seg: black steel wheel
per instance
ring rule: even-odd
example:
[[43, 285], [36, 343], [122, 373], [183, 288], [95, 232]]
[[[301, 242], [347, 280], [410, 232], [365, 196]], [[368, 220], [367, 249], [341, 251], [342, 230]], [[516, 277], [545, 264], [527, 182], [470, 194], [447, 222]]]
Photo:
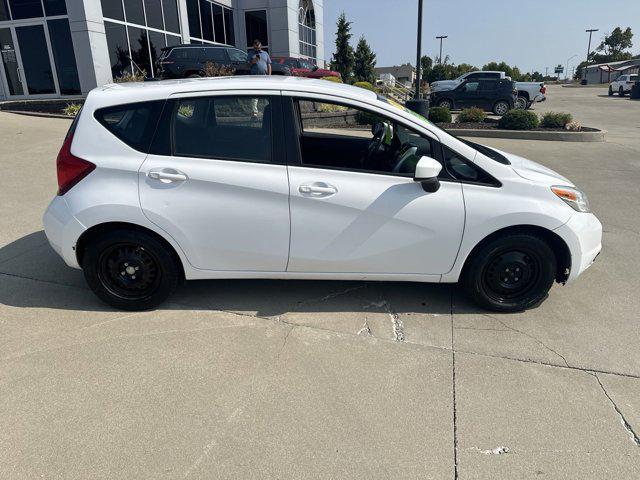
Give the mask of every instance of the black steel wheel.
[[172, 253], [163, 242], [151, 234], [142, 231], [114, 230], [92, 239], [87, 245], [82, 262], [85, 278], [96, 295], [106, 303], [118, 308], [128, 310], [145, 310], [153, 308], [160, 304], [173, 292], [181, 275], [181, 271]]
[[553, 250], [544, 239], [535, 235], [515, 233], [496, 238], [480, 246], [467, 263], [463, 276], [463, 282], [466, 290], [476, 302], [487, 309], [506, 312], [522, 311], [536, 306], [544, 300], [555, 279], [556, 273], [556, 259]]

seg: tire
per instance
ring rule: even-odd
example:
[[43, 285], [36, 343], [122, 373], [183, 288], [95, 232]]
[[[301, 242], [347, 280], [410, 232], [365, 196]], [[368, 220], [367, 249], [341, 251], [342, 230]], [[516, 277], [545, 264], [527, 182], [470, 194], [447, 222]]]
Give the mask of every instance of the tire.
[[133, 311], [149, 310], [158, 306], [172, 294], [181, 278], [181, 270], [173, 255], [163, 243], [148, 233], [132, 230], [121, 229], [111, 231], [93, 240], [87, 246], [81, 262], [85, 278], [92, 291], [105, 303], [119, 309]]
[[202, 76], [202, 75], [195, 73], [189, 75], [185, 78], [201, 78]]
[[623, 88], [622, 85], [619, 89], [619, 93], [618, 91], [620, 97], [624, 97], [625, 95], [625, 93]]
[[530, 104], [526, 97], [522, 96], [518, 96], [515, 103], [515, 109], [524, 110], [528, 109]]
[[534, 234], [514, 233], [498, 237], [480, 246], [468, 261], [463, 272], [462, 283], [469, 296], [479, 305], [485, 309], [500, 312], [518, 312], [538, 306], [546, 297], [556, 278], [556, 258], [552, 249], [544, 239]]
[[502, 100], [497, 102], [496, 102], [493, 108], [493, 112], [495, 115], [502, 116], [508, 112], [511, 108], [511, 107], [507, 101]]
[[443, 99], [438, 102], [438, 107], [442, 107], [451, 110], [453, 109], [453, 104], [452, 100], [448, 99]]
[[526, 110], [530, 110], [532, 108], [533, 104], [533, 102], [528, 102], [526, 108]]
[[609, 86], [608, 93], [609, 96], [613, 96], [614, 93], [612, 88], [613, 87]]

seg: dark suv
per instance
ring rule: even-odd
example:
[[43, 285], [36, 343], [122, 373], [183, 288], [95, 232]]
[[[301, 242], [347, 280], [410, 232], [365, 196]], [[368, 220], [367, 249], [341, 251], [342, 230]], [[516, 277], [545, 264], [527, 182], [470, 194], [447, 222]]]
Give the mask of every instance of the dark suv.
[[[251, 66], [247, 63], [247, 53], [234, 47], [197, 44], [182, 44], [175, 46], [163, 48], [157, 64], [160, 78], [165, 79], [196, 77], [205, 76], [205, 66], [208, 61], [216, 64], [233, 68], [236, 75], [249, 75]], [[272, 68], [272, 75], [291, 75], [291, 70], [285, 65], [281, 65], [274, 62]]]
[[432, 92], [430, 96], [431, 104], [435, 106], [445, 107], [451, 110], [472, 107], [478, 107], [492, 112], [497, 115], [505, 115], [509, 110], [514, 108], [518, 93], [514, 82], [507, 79], [492, 79], [486, 78], [468, 80], [452, 90]]

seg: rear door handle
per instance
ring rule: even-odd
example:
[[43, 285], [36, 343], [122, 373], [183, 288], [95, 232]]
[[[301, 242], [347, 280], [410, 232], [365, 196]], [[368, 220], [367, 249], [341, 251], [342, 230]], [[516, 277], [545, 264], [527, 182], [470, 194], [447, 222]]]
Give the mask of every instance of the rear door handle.
[[167, 168], [152, 170], [148, 172], [148, 177], [155, 180], [159, 180], [163, 183], [167, 183], [182, 182], [188, 180], [187, 175], [180, 171], [175, 169]]
[[337, 188], [332, 185], [328, 184], [324, 182], [313, 182], [315, 183], [299, 185], [298, 190], [303, 196], [306, 196], [316, 198], [323, 198], [331, 196], [338, 192]]

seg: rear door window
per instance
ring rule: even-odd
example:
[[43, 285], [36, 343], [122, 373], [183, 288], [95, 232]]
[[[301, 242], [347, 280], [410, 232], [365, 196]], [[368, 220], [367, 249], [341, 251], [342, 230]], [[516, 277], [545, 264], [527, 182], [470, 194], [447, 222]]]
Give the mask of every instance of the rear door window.
[[174, 156], [193, 157], [261, 163], [272, 163], [272, 109], [270, 97], [234, 96], [179, 98], [172, 119], [173, 128]]
[[245, 62], [247, 58], [247, 54], [240, 50], [234, 49], [228, 49], [227, 51], [230, 58], [232, 62]]
[[164, 100], [123, 105], [103, 108], [96, 111], [94, 116], [99, 123], [115, 136], [130, 147], [143, 153], [147, 153], [157, 125], [158, 120], [163, 108]]
[[174, 48], [171, 52], [169, 57], [173, 60], [178, 61], [196, 61], [200, 58], [203, 49], [199, 48]]
[[227, 59], [226, 54], [223, 48], [205, 48], [205, 60], [217, 63], [226, 63]]

